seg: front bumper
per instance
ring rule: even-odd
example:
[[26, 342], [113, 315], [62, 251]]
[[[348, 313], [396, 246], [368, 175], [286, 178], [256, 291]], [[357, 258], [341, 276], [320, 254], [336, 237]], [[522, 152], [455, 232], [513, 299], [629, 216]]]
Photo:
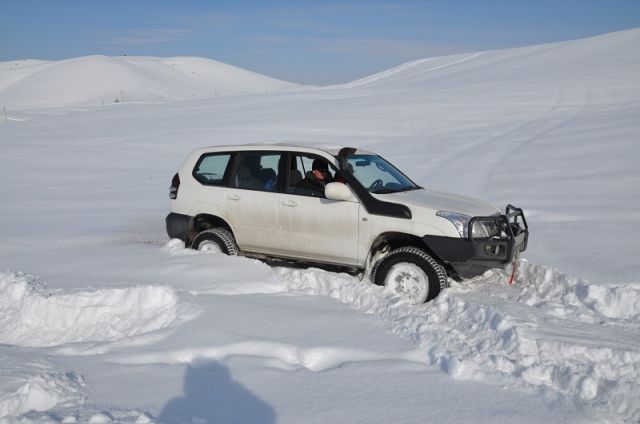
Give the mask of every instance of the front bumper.
[[[508, 204], [505, 214], [501, 215], [485, 217], [473, 217], [468, 224], [468, 238], [457, 238], [427, 235], [422, 238], [425, 243], [441, 260], [450, 265], [461, 278], [470, 278], [481, 274], [490, 268], [500, 268], [513, 262], [527, 248], [529, 232], [523, 210]], [[495, 230], [491, 237], [473, 237], [473, 227], [480, 224], [485, 225]]]

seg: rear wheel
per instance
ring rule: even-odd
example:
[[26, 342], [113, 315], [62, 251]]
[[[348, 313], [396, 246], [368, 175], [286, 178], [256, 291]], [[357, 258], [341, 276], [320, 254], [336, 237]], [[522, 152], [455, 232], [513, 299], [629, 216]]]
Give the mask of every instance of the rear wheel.
[[372, 269], [371, 278], [374, 283], [388, 288], [404, 298], [412, 304], [420, 304], [435, 298], [446, 285], [447, 281], [446, 273], [443, 267], [433, 258], [423, 250], [416, 247], [402, 247], [394, 250], [377, 262]]
[[223, 253], [227, 255], [238, 255], [239, 249], [232, 233], [227, 229], [219, 227], [219, 228], [208, 229], [198, 233], [194, 239], [191, 247], [196, 250], [213, 252], [218, 253]]

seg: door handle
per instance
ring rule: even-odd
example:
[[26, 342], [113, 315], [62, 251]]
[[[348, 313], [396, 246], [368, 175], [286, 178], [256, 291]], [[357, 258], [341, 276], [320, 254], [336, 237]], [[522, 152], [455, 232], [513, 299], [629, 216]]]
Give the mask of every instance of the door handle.
[[241, 199], [240, 196], [239, 196], [235, 194], [230, 194], [226, 195], [226, 197], [228, 200], [232, 200], [236, 201]]
[[282, 201], [281, 204], [281, 205], [291, 207], [296, 207], [297, 205], [298, 204], [294, 201], [290, 200], [286, 201]]

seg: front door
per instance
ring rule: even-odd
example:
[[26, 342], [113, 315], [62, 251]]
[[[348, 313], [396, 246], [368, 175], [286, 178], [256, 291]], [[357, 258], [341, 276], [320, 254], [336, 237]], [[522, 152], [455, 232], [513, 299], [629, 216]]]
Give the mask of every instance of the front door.
[[330, 200], [325, 197], [321, 181], [317, 190], [309, 190], [314, 184], [307, 184], [299, 178], [308, 179], [313, 178], [312, 173], [315, 160], [324, 161], [329, 169], [328, 182], [336, 178], [336, 168], [324, 159], [312, 155], [295, 153], [290, 155], [289, 164], [284, 192], [280, 195], [279, 208], [279, 240], [277, 249], [281, 254], [293, 257], [332, 263], [354, 265], [358, 263], [357, 253], [360, 204], [356, 202]]

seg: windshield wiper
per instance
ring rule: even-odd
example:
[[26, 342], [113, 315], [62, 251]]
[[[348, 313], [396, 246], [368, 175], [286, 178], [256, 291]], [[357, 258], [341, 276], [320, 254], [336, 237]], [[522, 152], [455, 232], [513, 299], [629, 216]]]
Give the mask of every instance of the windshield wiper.
[[395, 189], [383, 188], [373, 191], [371, 191], [371, 193], [378, 194], [385, 194], [410, 191], [421, 189], [423, 188], [419, 186], [408, 186], [403, 188]]
[[384, 188], [373, 191], [371, 191], [371, 193], [378, 194], [385, 194], [397, 192], [399, 190]]
[[420, 186], [415, 185], [417, 186], [408, 186], [398, 190], [399, 192], [402, 191], [402, 192], [406, 191], [410, 191], [422, 189], [424, 188]]

